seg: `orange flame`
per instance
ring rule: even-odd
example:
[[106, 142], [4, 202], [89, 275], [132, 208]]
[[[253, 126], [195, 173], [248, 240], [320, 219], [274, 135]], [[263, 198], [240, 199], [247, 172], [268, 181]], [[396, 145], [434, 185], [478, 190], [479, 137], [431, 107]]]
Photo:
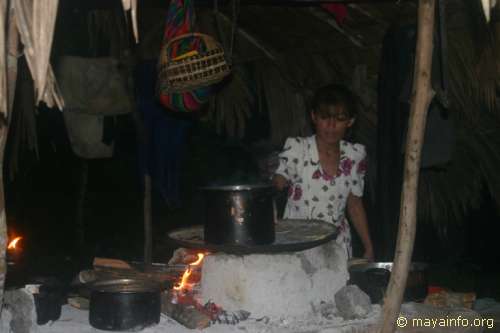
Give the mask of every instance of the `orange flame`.
[[188, 279], [191, 274], [192, 273], [191, 268], [187, 268], [182, 277], [181, 282], [176, 284], [173, 288], [174, 290], [178, 290], [179, 291], [185, 289], [188, 285]]
[[7, 249], [16, 249], [16, 246], [18, 242], [23, 238], [21, 237], [17, 237], [13, 239], [8, 245]]
[[181, 282], [173, 286], [173, 289], [177, 291], [181, 291], [186, 289], [190, 289], [192, 287], [190, 283], [189, 282], [189, 277], [191, 276], [192, 272], [192, 266], [196, 266], [200, 264], [203, 261], [205, 254], [201, 253], [197, 253], [198, 259], [194, 262], [189, 264], [188, 268], [186, 270], [183, 275], [181, 279]]
[[199, 253], [197, 254], [198, 258], [195, 262], [191, 263], [190, 266], [196, 266], [200, 264], [204, 258], [205, 255], [203, 253]]

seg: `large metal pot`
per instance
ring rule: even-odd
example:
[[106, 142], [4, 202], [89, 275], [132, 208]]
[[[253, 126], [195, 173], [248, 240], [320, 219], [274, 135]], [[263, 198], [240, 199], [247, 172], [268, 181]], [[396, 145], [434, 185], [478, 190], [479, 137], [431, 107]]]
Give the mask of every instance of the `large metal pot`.
[[98, 329], [116, 331], [122, 331], [126, 330], [137, 331], [149, 326], [159, 323], [161, 310], [160, 289], [160, 285], [152, 281], [148, 281], [129, 279], [117, 279], [94, 282], [91, 286], [91, 293], [89, 311], [89, 321], [92, 326]]
[[[349, 283], [357, 285], [370, 296], [372, 303], [379, 303], [383, 300], [384, 294], [388, 285], [393, 266], [393, 262], [374, 262], [354, 265], [349, 267], [350, 279]], [[414, 262], [410, 265], [404, 297], [404, 301], [416, 301], [424, 299], [427, 293], [427, 287], [428, 283], [427, 276], [427, 272], [428, 264], [419, 262]]]
[[201, 188], [204, 195], [204, 238], [207, 243], [218, 244], [259, 245], [274, 243], [275, 238], [274, 221], [273, 198], [274, 191], [272, 186], [267, 184], [252, 185], [211, 186]]

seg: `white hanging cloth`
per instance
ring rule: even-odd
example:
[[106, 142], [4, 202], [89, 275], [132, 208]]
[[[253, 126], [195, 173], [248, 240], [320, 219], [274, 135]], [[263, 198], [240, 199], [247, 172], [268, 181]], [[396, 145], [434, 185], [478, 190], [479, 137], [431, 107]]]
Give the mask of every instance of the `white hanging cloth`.
[[139, 41], [139, 37], [137, 21], [137, 0], [122, 0], [122, 5], [125, 12], [130, 10], [131, 12], [132, 24], [133, 32], [136, 43], [140, 42]]
[[[3, 50], [0, 53], [0, 113], [5, 120], [7, 117], [7, 103], [8, 99], [7, 78], [7, 62], [6, 58], [7, 52], [5, 51], [7, 47], [6, 38], [6, 33], [2, 33], [0, 36], [0, 50]], [[7, 1], [0, 1], [0, 25], [6, 28], [7, 14]]]
[[57, 85], [53, 71], [49, 61], [50, 57], [56, 18], [57, 14], [58, 0], [14, 0], [14, 6], [16, 15], [17, 25], [21, 41], [24, 46], [24, 53], [34, 82], [36, 101], [37, 104], [41, 101], [45, 102], [49, 108], [56, 106], [62, 110], [64, 103], [62, 96]]
[[490, 16], [491, 10], [494, 6], [495, 7], [497, 0], [481, 0], [483, 12], [484, 12], [486, 19], [487, 22], [491, 21], [490, 20], [491, 14]]

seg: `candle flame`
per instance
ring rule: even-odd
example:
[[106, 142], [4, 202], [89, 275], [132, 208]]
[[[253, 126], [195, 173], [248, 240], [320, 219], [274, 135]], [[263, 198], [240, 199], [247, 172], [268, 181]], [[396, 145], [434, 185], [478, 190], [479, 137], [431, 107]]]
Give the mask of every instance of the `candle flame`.
[[21, 237], [17, 237], [13, 239], [8, 245], [7, 249], [11, 249], [12, 250], [16, 249], [17, 243], [23, 238]]

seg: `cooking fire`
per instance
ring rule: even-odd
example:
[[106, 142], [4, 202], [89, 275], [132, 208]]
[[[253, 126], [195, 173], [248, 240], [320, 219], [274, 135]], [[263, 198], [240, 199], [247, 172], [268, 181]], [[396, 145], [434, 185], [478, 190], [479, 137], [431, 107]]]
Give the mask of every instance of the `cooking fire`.
[[206, 254], [202, 253], [198, 253], [197, 255], [198, 259], [194, 262], [189, 264], [188, 267], [183, 274], [183, 275], [180, 282], [175, 284], [173, 288], [173, 290], [185, 293], [186, 292], [192, 290], [194, 284], [200, 280], [198, 278], [195, 282], [191, 281], [190, 283], [189, 279], [191, 276], [193, 272], [193, 267], [195, 267], [199, 266], [202, 262]]

